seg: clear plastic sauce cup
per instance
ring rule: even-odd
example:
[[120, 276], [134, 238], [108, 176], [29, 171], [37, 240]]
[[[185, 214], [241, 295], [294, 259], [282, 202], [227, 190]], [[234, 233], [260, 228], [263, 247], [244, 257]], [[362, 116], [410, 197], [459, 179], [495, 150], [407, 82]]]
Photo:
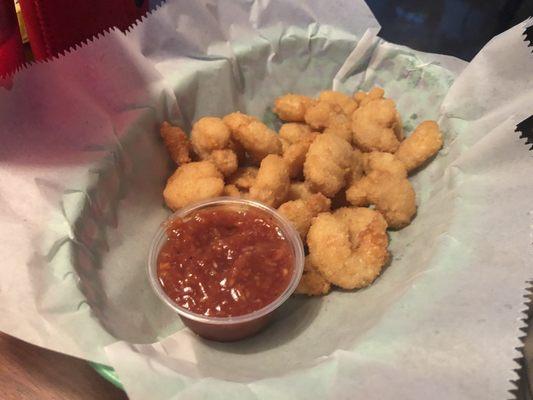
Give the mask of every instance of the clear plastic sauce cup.
[[[199, 335], [205, 338], [218, 341], [235, 341], [253, 335], [266, 326], [271, 319], [273, 312], [285, 302], [295, 290], [302, 276], [304, 261], [304, 251], [302, 242], [299, 235], [288, 220], [272, 208], [256, 201], [227, 197], [220, 197], [193, 204], [179, 210], [169, 217], [160, 227], [154, 237], [150, 248], [148, 262], [148, 272], [150, 283], [158, 297], [168, 306], [177, 313], [185, 325]], [[294, 263], [290, 282], [281, 295], [262, 308], [243, 315], [222, 317], [213, 317], [195, 313], [179, 305], [165, 293], [158, 276], [158, 257], [162, 247], [167, 239], [166, 228], [167, 222], [178, 218], [182, 218], [202, 210], [223, 206], [255, 209], [268, 214], [274, 219], [285, 238], [291, 245]]]

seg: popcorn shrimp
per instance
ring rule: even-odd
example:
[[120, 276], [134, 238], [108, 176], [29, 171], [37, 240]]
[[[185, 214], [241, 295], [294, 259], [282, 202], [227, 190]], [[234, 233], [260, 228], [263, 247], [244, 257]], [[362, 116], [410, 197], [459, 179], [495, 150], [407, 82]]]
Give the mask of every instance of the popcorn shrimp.
[[170, 125], [168, 122], [164, 121], [161, 125], [160, 130], [160, 134], [169, 153], [172, 159], [176, 164], [181, 165], [191, 161], [190, 153], [191, 145], [189, 139], [183, 130], [179, 127]]
[[279, 155], [270, 154], [263, 159], [260, 165], [256, 178], [249, 191], [249, 198], [260, 201], [272, 207], [278, 207], [285, 199], [289, 190], [290, 182], [288, 168], [285, 161]]
[[168, 180], [163, 193], [163, 196], [168, 207], [173, 210], [176, 210], [197, 201], [219, 196], [223, 193], [224, 187], [224, 181], [222, 175], [212, 163], [208, 161], [202, 161], [188, 163], [180, 166]]
[[346, 192], [346, 198], [353, 206], [363, 206], [374, 205], [377, 211], [382, 214], [390, 227], [396, 229], [401, 229], [410, 223], [416, 212], [416, 196], [413, 188], [408, 179], [393, 175], [389, 173], [378, 170], [374, 170], [350, 186]]
[[241, 125], [232, 133], [234, 140], [241, 144], [244, 149], [251, 157], [255, 163], [260, 163], [263, 158], [270, 154], [281, 154], [282, 146], [277, 134], [260, 121], [256, 121], [254, 120], [247, 124]]
[[396, 131], [399, 130], [396, 108], [394, 102], [389, 99], [377, 99], [362, 106], [355, 111], [352, 116], [353, 143], [364, 152], [378, 151], [394, 153], [398, 148], [400, 143]]
[[317, 137], [310, 146], [305, 159], [304, 168], [304, 176], [310, 187], [314, 191], [323, 193], [326, 197], [332, 197], [346, 185], [352, 161], [352, 148], [348, 142], [334, 135], [326, 134], [322, 134]]
[[401, 143], [395, 155], [405, 166], [408, 172], [412, 171], [422, 165], [439, 151], [443, 144], [442, 135], [436, 122], [434, 121], [425, 121], [420, 124], [417, 127], [411, 135]]
[[345, 289], [354, 289], [368, 286], [378, 277], [389, 258], [388, 247], [388, 238], [386, 232], [387, 224], [379, 212], [366, 208], [342, 208], [333, 213], [321, 213], [314, 220], [309, 231], [307, 240], [309, 248], [311, 263], [325, 279], [335, 285]]
[[301, 279], [295, 291], [296, 294], [304, 294], [310, 296], [315, 296], [324, 295], [330, 292], [331, 288], [331, 283], [326, 280], [322, 275], [312, 264], [308, 255], [305, 259], [304, 267], [304, 271]]
[[303, 122], [305, 114], [307, 110], [313, 102], [312, 98], [302, 95], [290, 93], [279, 97], [275, 100], [275, 105], [273, 111], [281, 120], [289, 122]]
[[288, 219], [294, 226], [304, 241], [311, 224], [312, 219], [322, 212], [329, 211], [332, 201], [320, 193], [316, 193], [304, 200], [301, 199], [289, 201], [282, 204], [277, 210]]

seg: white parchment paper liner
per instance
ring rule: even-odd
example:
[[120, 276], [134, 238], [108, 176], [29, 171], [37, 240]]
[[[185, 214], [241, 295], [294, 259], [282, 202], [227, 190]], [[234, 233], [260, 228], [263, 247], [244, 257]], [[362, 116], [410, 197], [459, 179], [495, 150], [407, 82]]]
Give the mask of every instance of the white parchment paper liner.
[[[422, 53], [381, 41], [375, 36], [378, 26], [364, 3], [343, 1], [331, 3], [315, 1], [302, 5], [295, 1], [205, 2], [170, 1], [126, 35], [113, 31], [65, 57], [21, 73], [11, 93], [0, 93], [2, 133], [0, 180], [1, 254], [5, 255], [0, 282], [0, 330], [42, 346], [95, 361], [112, 362], [132, 399], [200, 398], [422, 398], [508, 398], [523, 317], [525, 281], [531, 277], [530, 215], [533, 184], [527, 177], [531, 170], [531, 157], [513, 128], [533, 110], [533, 59], [521, 37], [525, 23], [497, 37], [469, 64], [450, 57]], [[420, 207], [415, 223], [392, 237], [393, 264], [371, 288], [354, 293], [336, 292], [322, 299], [294, 299], [266, 333], [235, 345], [204, 342], [182, 329], [151, 293], [143, 273], [148, 239], [166, 214], [159, 196], [169, 169], [167, 156], [157, 138], [156, 124], [165, 117], [187, 126], [199, 116], [241, 110], [270, 119], [268, 107], [277, 95], [291, 90], [311, 94], [331, 86], [347, 92], [380, 84], [398, 104], [408, 130], [424, 119], [438, 119], [446, 134], [446, 146], [435, 161], [413, 178]], [[153, 342], [176, 331], [173, 335], [153, 345], [132, 345]]]

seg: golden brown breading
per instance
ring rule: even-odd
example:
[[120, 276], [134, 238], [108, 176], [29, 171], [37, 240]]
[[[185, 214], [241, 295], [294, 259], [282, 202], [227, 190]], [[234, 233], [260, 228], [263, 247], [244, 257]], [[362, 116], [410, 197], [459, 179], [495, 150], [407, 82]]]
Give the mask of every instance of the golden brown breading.
[[304, 241], [311, 224], [312, 219], [322, 212], [329, 211], [332, 202], [326, 197], [320, 193], [316, 193], [304, 200], [301, 199], [289, 201], [282, 204], [277, 210], [288, 219], [294, 226]]
[[400, 178], [407, 178], [407, 172], [405, 166], [394, 154], [383, 152], [371, 152], [369, 153], [363, 153], [362, 157], [363, 161], [364, 172], [367, 174], [375, 170], [389, 173]]
[[364, 154], [357, 148], [353, 150], [352, 157], [352, 161], [350, 169], [350, 173], [348, 181], [348, 185], [351, 185], [363, 177], [364, 173], [364, 165], [365, 161]]
[[360, 105], [358, 106], [363, 106], [369, 102], [377, 99], [381, 99], [383, 98], [385, 93], [383, 89], [379, 87], [375, 86], [377, 87], [374, 87], [367, 93], [363, 91], [359, 91], [354, 94], [354, 100]]
[[279, 132], [279, 137], [286, 140], [290, 144], [296, 143], [309, 136], [312, 132], [311, 128], [308, 125], [300, 123], [285, 123], [281, 125]]
[[161, 125], [160, 130], [160, 134], [169, 153], [171, 158], [176, 164], [181, 165], [191, 161], [190, 154], [191, 145], [189, 139], [183, 130], [179, 127], [170, 125], [168, 122], [164, 121]]
[[270, 154], [281, 154], [282, 146], [277, 134], [260, 121], [251, 121], [249, 124], [241, 125], [232, 133], [232, 136], [235, 141], [241, 144], [244, 149], [250, 156], [253, 162], [259, 164], [263, 158]]
[[319, 101], [337, 105], [340, 106], [343, 112], [346, 116], [350, 116], [355, 110], [358, 106], [357, 102], [349, 96], [343, 93], [336, 91], [328, 90], [326, 91], [322, 91], [319, 95]]
[[253, 121], [258, 121], [258, 118], [237, 111], [229, 114], [223, 117], [223, 122], [227, 125], [231, 132], [235, 132], [240, 126], [247, 125]]
[[303, 294], [311, 296], [315, 296], [324, 295], [330, 292], [331, 288], [331, 284], [322, 276], [312, 264], [308, 255], [305, 259], [304, 270], [303, 274], [298, 286], [295, 291], [296, 294]]
[[194, 124], [191, 133], [191, 140], [193, 149], [198, 156], [202, 159], [207, 159], [214, 150], [219, 150], [228, 148], [230, 141], [230, 130], [219, 117], [203, 117]]
[[244, 190], [248, 191], [254, 183], [258, 172], [258, 168], [254, 167], [240, 167], [236, 172], [227, 179], [227, 184], [233, 184], [240, 190]]
[[235, 172], [238, 167], [238, 161], [237, 156], [233, 150], [227, 149], [223, 149], [221, 150], [215, 150], [210, 154], [208, 159], [211, 161], [224, 176], [229, 176]]
[[302, 199], [304, 200], [314, 194], [311, 190], [309, 186], [306, 182], [294, 181], [290, 183], [289, 191], [287, 197], [287, 201], [291, 200], [295, 200]]
[[305, 113], [308, 107], [313, 103], [312, 99], [306, 96], [302, 95], [290, 93], [279, 97], [275, 101], [275, 105], [273, 111], [281, 120], [289, 122], [304, 122]]
[[395, 155], [405, 166], [409, 172], [421, 166], [422, 165], [439, 151], [443, 144], [442, 135], [436, 122], [434, 121], [425, 121], [418, 125], [418, 126], [410, 136], [401, 143]]
[[236, 185], [232, 184], [227, 184], [229, 185], [224, 186], [223, 195], [226, 196], [241, 198], [244, 197], [244, 194], [238, 189]]
[[399, 142], [396, 131], [398, 130], [397, 112], [393, 101], [389, 99], [378, 99], [367, 103], [356, 110], [352, 116], [352, 121], [353, 141], [356, 146], [365, 152], [378, 151], [394, 153], [399, 147]]
[[310, 145], [317, 135], [319, 133], [313, 132], [306, 124], [287, 123], [282, 125], [279, 134], [283, 149], [283, 158], [287, 163], [289, 170], [289, 174], [291, 178], [296, 178], [301, 176], [306, 155]]
[[377, 170], [373, 170], [367, 175], [350, 186], [346, 192], [347, 199], [353, 206], [362, 206], [375, 205], [376, 210], [382, 213], [390, 228], [399, 229], [408, 225], [413, 218], [416, 212], [416, 196], [412, 186], [408, 179], [393, 175], [389, 173]]
[[333, 116], [342, 113], [341, 107], [337, 105], [322, 101], [316, 102], [308, 108], [305, 114], [305, 121], [312, 129], [317, 130], [322, 130], [329, 126], [330, 120]]
[[279, 155], [270, 154], [262, 160], [255, 180], [249, 191], [249, 198], [257, 200], [275, 208], [285, 201], [289, 189], [290, 183], [288, 168], [285, 161]]
[[379, 212], [366, 208], [344, 208], [332, 213], [321, 213], [314, 219], [308, 234], [307, 240], [310, 253], [309, 257], [313, 265], [327, 281], [345, 289], [352, 289], [365, 287], [371, 284], [380, 273], [388, 258], [388, 238], [386, 232], [387, 224]]
[[304, 166], [304, 173], [305, 179], [312, 191], [323, 193], [326, 197], [332, 197], [346, 185], [352, 162], [352, 148], [348, 142], [334, 135], [326, 134], [321, 134], [315, 139], [308, 150]]
[[212, 163], [208, 161], [201, 161], [188, 163], [180, 166], [168, 180], [165, 188], [163, 194], [167, 206], [173, 210], [176, 210], [197, 201], [219, 196], [223, 193], [224, 183], [222, 175]]

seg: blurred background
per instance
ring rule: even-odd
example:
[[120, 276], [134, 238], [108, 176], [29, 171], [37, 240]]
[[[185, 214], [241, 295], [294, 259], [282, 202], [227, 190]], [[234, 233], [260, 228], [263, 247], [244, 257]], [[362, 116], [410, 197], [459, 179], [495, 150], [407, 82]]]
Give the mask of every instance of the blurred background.
[[[0, 0], [0, 76], [8, 75], [24, 62], [52, 57], [110, 27], [116, 26], [123, 30], [151, 9], [164, 2], [163, 0]], [[452, 55], [469, 61], [489, 39], [494, 36], [533, 15], [533, 0], [366, 0], [382, 26], [380, 36], [389, 41], [424, 51]]]

